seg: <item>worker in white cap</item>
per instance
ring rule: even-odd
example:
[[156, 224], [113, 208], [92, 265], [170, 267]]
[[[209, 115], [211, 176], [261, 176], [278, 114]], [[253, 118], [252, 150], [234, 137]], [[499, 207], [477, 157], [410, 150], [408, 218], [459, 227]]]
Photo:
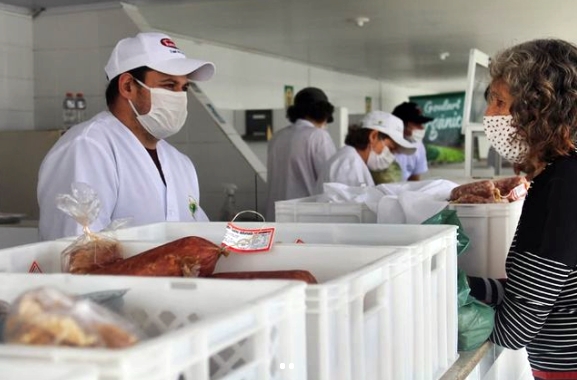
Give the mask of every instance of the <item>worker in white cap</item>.
[[101, 204], [101, 209], [90, 230], [98, 231], [108, 226], [113, 220], [131, 218], [133, 226], [165, 221], [204, 221], [209, 220], [199, 204], [199, 186], [195, 168], [190, 159], [164, 140], [180, 131], [187, 119], [187, 90], [191, 81], [206, 81], [213, 76], [216, 67], [210, 62], [187, 58], [168, 35], [158, 33], [140, 33], [134, 37], [121, 40], [114, 48], [105, 69], [109, 83], [106, 92], [107, 111], [99, 113], [91, 119], [68, 130], [44, 158], [40, 169], [37, 193], [40, 210], [39, 230], [41, 239], [48, 240], [81, 234], [81, 225], [56, 207], [56, 195], [70, 192], [71, 183], [84, 182], [97, 191]]
[[351, 126], [345, 140], [345, 145], [324, 165], [318, 180], [316, 190], [318, 194], [323, 193], [323, 183], [339, 183], [351, 186], [374, 186], [375, 182], [371, 172], [379, 172], [389, 169], [395, 162], [395, 153], [400, 152], [412, 155], [416, 150], [416, 145], [404, 138], [403, 133], [404, 126], [402, 120], [389, 113], [381, 111], [373, 111], [365, 115], [360, 126]]

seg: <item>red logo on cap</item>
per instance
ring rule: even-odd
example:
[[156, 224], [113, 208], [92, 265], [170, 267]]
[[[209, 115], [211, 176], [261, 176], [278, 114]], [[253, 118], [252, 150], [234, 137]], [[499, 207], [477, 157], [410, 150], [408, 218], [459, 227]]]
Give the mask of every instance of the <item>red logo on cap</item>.
[[164, 39], [161, 39], [160, 43], [164, 46], [171, 48], [178, 49], [176, 45], [171, 39], [167, 38], [162, 38]]

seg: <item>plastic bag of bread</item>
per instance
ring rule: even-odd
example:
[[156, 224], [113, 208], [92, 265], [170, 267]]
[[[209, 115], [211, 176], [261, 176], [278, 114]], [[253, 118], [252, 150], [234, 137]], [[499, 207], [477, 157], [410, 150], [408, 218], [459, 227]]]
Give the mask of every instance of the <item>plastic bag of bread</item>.
[[133, 325], [117, 314], [89, 300], [71, 296], [53, 288], [47, 287], [42, 287], [23, 293], [12, 305], [4, 326], [4, 339], [6, 343], [37, 345], [55, 345], [59, 346], [121, 348], [131, 346], [143, 338], [143, 334]]
[[57, 207], [77, 221], [83, 227], [83, 234], [62, 252], [61, 257], [62, 271], [77, 274], [84, 274], [122, 259], [121, 249], [118, 241], [106, 235], [106, 231], [117, 229], [127, 223], [128, 219], [115, 221], [106, 230], [96, 234], [88, 227], [94, 222], [100, 211], [100, 200], [95, 190], [85, 183], [73, 183], [71, 187], [72, 194], [58, 194], [57, 199]]

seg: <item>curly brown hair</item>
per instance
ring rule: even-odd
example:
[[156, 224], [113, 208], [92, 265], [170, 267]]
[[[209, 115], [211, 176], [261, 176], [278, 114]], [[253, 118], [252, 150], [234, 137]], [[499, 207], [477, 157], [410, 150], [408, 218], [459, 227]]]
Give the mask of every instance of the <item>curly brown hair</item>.
[[489, 65], [492, 82], [502, 81], [508, 85], [513, 101], [510, 111], [517, 131], [517, 137], [525, 140], [530, 148], [523, 166], [527, 174], [533, 174], [543, 168], [547, 163], [561, 156], [566, 156], [575, 151], [577, 132], [577, 46], [562, 40], [552, 39], [540, 39], [519, 44], [498, 53]]

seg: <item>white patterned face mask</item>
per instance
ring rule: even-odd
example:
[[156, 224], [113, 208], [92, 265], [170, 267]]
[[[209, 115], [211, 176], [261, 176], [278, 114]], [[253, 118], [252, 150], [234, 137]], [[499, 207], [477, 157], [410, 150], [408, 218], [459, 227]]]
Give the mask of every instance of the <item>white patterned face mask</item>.
[[516, 128], [511, 125], [512, 119], [511, 114], [506, 116], [487, 116], [483, 117], [483, 124], [486, 135], [491, 144], [502, 157], [513, 163], [519, 163], [523, 162], [528, 151], [528, 146], [525, 140], [518, 139], [515, 135]]

